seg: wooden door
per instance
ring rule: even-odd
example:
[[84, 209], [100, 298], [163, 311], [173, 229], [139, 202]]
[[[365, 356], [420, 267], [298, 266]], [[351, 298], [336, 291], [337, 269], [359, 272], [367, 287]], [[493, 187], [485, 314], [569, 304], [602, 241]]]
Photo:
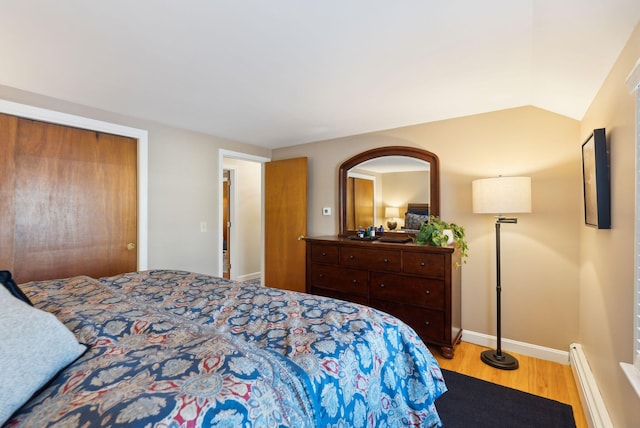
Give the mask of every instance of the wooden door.
[[12, 235], [9, 240], [1, 243], [0, 266], [11, 270], [18, 282], [83, 275], [97, 277], [137, 270], [137, 143], [135, 139], [8, 116], [0, 114], [0, 121], [10, 126], [0, 126], [0, 154], [3, 158], [0, 175], [3, 179], [0, 190], [3, 199], [2, 220], [3, 237]]
[[374, 188], [372, 180], [353, 177], [348, 177], [348, 196], [347, 200], [348, 230], [358, 230], [360, 227], [365, 228], [373, 225], [374, 217]]
[[271, 287], [305, 292], [305, 241], [299, 237], [305, 237], [307, 232], [307, 177], [308, 163], [306, 157], [269, 162], [265, 164], [265, 261], [264, 284]]

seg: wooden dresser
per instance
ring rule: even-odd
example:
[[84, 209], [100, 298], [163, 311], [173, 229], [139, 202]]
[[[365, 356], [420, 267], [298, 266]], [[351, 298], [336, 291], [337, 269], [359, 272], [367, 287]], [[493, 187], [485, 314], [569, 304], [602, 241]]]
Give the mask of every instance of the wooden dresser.
[[306, 289], [308, 293], [326, 296], [367, 305], [394, 315], [412, 327], [426, 343], [438, 345], [444, 358], [453, 358], [455, 345], [459, 342], [462, 333], [461, 324], [461, 268], [456, 266], [460, 261], [459, 252], [450, 247], [442, 248], [409, 243], [401, 244], [376, 241], [357, 241], [335, 236], [306, 238]]

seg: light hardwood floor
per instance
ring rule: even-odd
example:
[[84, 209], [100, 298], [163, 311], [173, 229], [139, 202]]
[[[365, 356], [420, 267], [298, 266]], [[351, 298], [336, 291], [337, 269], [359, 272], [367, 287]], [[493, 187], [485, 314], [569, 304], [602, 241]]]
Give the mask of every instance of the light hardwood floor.
[[454, 359], [444, 359], [436, 348], [429, 348], [442, 368], [464, 374], [498, 384], [568, 404], [572, 406], [577, 428], [588, 428], [575, 380], [570, 366], [526, 356], [510, 352], [508, 352], [519, 360], [519, 368], [515, 370], [501, 370], [488, 366], [480, 360], [480, 353], [487, 348], [462, 341], [455, 349]]

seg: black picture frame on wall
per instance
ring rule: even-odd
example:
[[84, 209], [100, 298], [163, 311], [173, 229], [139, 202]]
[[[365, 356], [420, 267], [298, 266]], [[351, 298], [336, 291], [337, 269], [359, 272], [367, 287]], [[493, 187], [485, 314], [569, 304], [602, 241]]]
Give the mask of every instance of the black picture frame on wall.
[[582, 146], [583, 180], [585, 224], [600, 229], [611, 229], [610, 196], [610, 184], [609, 165], [606, 140], [606, 133], [604, 128], [595, 129]]

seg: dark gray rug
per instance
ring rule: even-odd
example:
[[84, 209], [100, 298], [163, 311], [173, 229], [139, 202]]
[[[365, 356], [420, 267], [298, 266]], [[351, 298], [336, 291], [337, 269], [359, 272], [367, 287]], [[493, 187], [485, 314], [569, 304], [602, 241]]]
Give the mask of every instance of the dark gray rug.
[[513, 389], [447, 370], [442, 369], [443, 375], [449, 390], [435, 402], [445, 428], [482, 428], [486, 427], [517, 428], [576, 428], [571, 406], [563, 403]]

